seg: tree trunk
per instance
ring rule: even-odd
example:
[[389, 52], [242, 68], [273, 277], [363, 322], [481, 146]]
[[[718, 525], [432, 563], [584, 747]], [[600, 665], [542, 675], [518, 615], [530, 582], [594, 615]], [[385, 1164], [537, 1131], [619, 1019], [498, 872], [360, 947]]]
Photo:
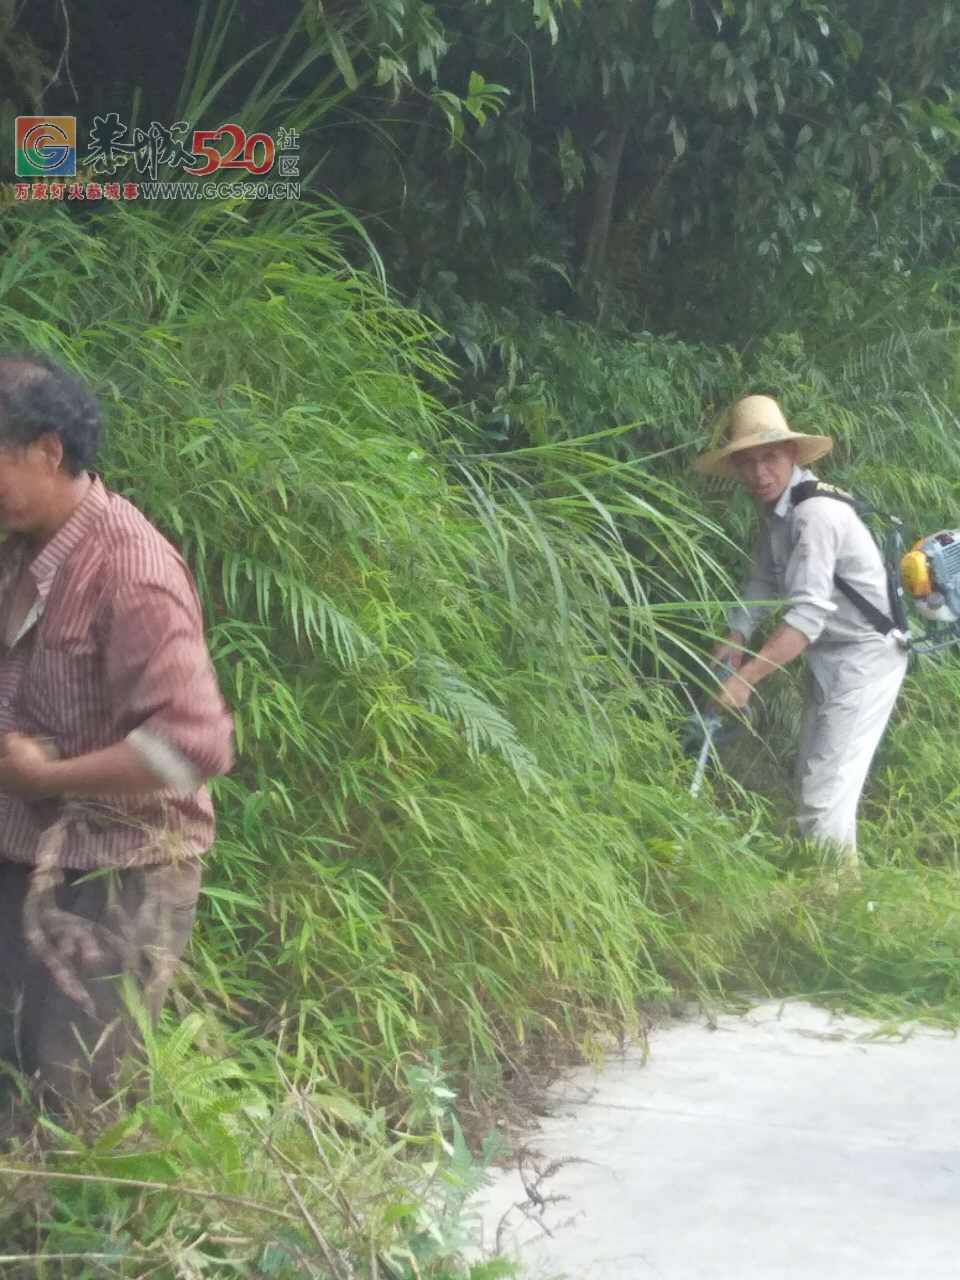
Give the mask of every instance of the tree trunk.
[[594, 186], [592, 211], [578, 290], [581, 312], [593, 313], [596, 307], [598, 291], [606, 258], [615, 199], [626, 140], [630, 129], [630, 120], [624, 120], [608, 130], [604, 147], [602, 171], [598, 175]]

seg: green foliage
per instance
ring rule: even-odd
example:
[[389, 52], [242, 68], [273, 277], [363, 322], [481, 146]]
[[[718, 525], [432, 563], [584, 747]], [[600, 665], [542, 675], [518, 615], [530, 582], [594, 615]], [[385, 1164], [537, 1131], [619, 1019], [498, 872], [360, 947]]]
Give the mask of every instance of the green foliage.
[[[292, 1088], [347, 1085], [369, 1103], [409, 1096], [411, 1073], [440, 1055], [450, 1070], [487, 1075], [526, 1046], [557, 1037], [591, 1046], [635, 1020], [637, 1000], [667, 997], [676, 983], [718, 991], [737, 963], [743, 935], [762, 928], [770, 870], [724, 820], [678, 797], [686, 767], [673, 742], [670, 691], [634, 679], [638, 661], [669, 674], [691, 641], [675, 623], [678, 567], [708, 598], [723, 578], [703, 546], [711, 531], [651, 469], [606, 456], [587, 438], [489, 456], [468, 424], [445, 412], [422, 388], [450, 376], [431, 323], [401, 308], [335, 251], [335, 213], [282, 211], [246, 216], [231, 207], [198, 210], [189, 224], [122, 207], [80, 226], [65, 216], [5, 221], [0, 341], [54, 350], [103, 391], [110, 428], [106, 474], [183, 547], [198, 577], [222, 686], [236, 714], [240, 764], [217, 788], [222, 833], [209, 871], [193, 960], [194, 978], [228, 1015], [283, 1046]], [[180, 1111], [165, 1126], [162, 1105], [144, 1118], [162, 1160], [177, 1143], [176, 1167], [248, 1189], [269, 1176], [240, 1147], [193, 1150]], [[195, 1028], [188, 1022], [159, 1048], [159, 1077], [198, 1072], [181, 1092], [216, 1113], [245, 1087], [218, 1058], [208, 1069], [184, 1051]], [[179, 1243], [195, 1237], [193, 1221], [169, 1210], [160, 1227]], [[97, 1199], [86, 1214], [99, 1232], [114, 1210]], [[626, 547], [620, 524], [644, 550], [645, 579]], [[430, 1267], [447, 1255], [422, 1241]]]
[[960, 870], [960, 845], [958, 841], [960, 797], [955, 781], [956, 747], [959, 732], [960, 678], [955, 655], [921, 658], [901, 700], [898, 729], [886, 743], [875, 772], [868, 838], [878, 864], [915, 875], [921, 866], [935, 866], [956, 875]]
[[507, 1266], [468, 1268], [457, 1260], [466, 1242], [464, 1204], [486, 1182], [485, 1165], [495, 1152], [489, 1143], [475, 1160], [450, 1109], [455, 1097], [435, 1068], [408, 1075], [408, 1112], [391, 1123], [382, 1109], [366, 1113], [320, 1080], [287, 1076], [299, 1066], [247, 1037], [226, 1034], [214, 1019], [193, 1013], [176, 1026], [148, 1036], [149, 1090], [112, 1123], [75, 1118], [88, 1137], [46, 1119], [36, 1134], [0, 1159], [2, 1263], [6, 1275], [17, 1263], [49, 1268], [49, 1275], [139, 1277], [147, 1271], [162, 1280], [278, 1277], [291, 1280], [327, 1275], [339, 1280], [360, 1274], [383, 1280], [469, 1280], [514, 1274]]
[[[362, 80], [372, 78], [377, 88], [389, 87], [395, 101], [403, 90], [416, 90], [421, 83], [429, 86], [426, 98], [444, 114], [453, 142], [463, 141], [468, 116], [481, 128], [489, 117], [498, 113], [509, 90], [501, 85], [488, 83], [479, 71], [470, 69], [464, 96], [438, 84], [442, 63], [449, 52], [452, 36], [445, 27], [435, 7], [420, 0], [364, 0], [360, 5], [325, 5], [303, 0], [304, 21], [314, 55], [321, 51], [331, 58], [347, 91], [358, 90]], [[553, 21], [549, 0], [534, 0], [535, 22]]]
[[[644, 855], [631, 826], [654, 778], [643, 758], [671, 751], [662, 724], [644, 712], [650, 695], [635, 685], [632, 666], [641, 659], [669, 669], [688, 642], [671, 624], [680, 600], [678, 570], [708, 599], [721, 576], [702, 546], [705, 530], [670, 487], [641, 465], [629, 468], [569, 441], [496, 459], [473, 458], [413, 375], [445, 376], [429, 325], [390, 302], [335, 256], [324, 214], [256, 220], [220, 210], [196, 216], [189, 239], [147, 215], [122, 212], [84, 231], [52, 217], [22, 240], [13, 226], [2, 326], [6, 342], [55, 345], [107, 391], [112, 428], [108, 475], [175, 537], [192, 561], [212, 623], [211, 644], [236, 719], [242, 766], [220, 789], [224, 815], [217, 875], [208, 888], [210, 908], [228, 927], [205, 935], [197, 961], [229, 1007], [259, 1005], [272, 1026], [295, 1025], [333, 1077], [374, 1088], [385, 1067], [454, 1040], [474, 1063], [544, 1027], [574, 1027], [587, 1009], [603, 1020], [628, 1015], [637, 987], [638, 921], [649, 930], [641, 987], [664, 989], [652, 955], [672, 953], [670, 930], [638, 893]], [[58, 287], [56, 327], [39, 304], [70, 262], [72, 286]], [[642, 548], [647, 580], [640, 580], [618, 525]], [[591, 857], [605, 846], [619, 871]]]
[[[54, 77], [53, 69], [31, 39], [21, 29], [18, 22], [20, 15], [15, 0], [0, 0], [0, 136], [9, 141], [7, 152], [12, 153], [16, 115], [39, 109], [45, 89], [49, 87]], [[0, 179], [13, 169], [8, 162], [0, 162]]]
[[[645, 335], [619, 340], [561, 321], [525, 336], [513, 316], [480, 311], [477, 376], [504, 378], [486, 404], [477, 391], [470, 418], [449, 413], [423, 389], [451, 378], [432, 322], [401, 307], [336, 251], [336, 211], [247, 213], [231, 207], [196, 210], [188, 224], [122, 208], [78, 227], [65, 216], [6, 221], [0, 316], [2, 342], [52, 348], [103, 389], [110, 422], [108, 479], [136, 500], [189, 554], [204, 598], [219, 675], [237, 718], [240, 767], [217, 787], [222, 822], [192, 960], [194, 979], [232, 1023], [247, 1023], [281, 1049], [282, 1080], [258, 1041], [202, 1044], [193, 1018], [154, 1043], [154, 1090], [173, 1089], [179, 1105], [144, 1101], [107, 1162], [142, 1181], [177, 1181], [268, 1202], [306, 1222], [275, 1161], [254, 1158], [246, 1119], [288, 1115], [290, 1091], [336, 1097], [345, 1085], [373, 1111], [350, 1111], [351, 1143], [372, 1114], [382, 1147], [387, 1115], [420, 1098], [412, 1134], [443, 1132], [452, 1191], [432, 1201], [421, 1184], [398, 1202], [393, 1164], [376, 1185], [388, 1204], [433, 1205], [428, 1227], [406, 1209], [375, 1228], [383, 1248], [409, 1249], [424, 1274], [449, 1272], [465, 1198], [477, 1185], [461, 1136], [438, 1117], [445, 1087], [433, 1062], [493, 1086], [504, 1062], [550, 1039], [592, 1049], [634, 1023], [637, 1004], [692, 990], [716, 999], [737, 988], [814, 989], [827, 998], [955, 1008], [947, 965], [953, 887], [945, 872], [917, 885], [904, 934], [886, 912], [811, 899], [806, 866], [783, 850], [761, 802], [721, 783], [726, 814], [685, 794], [689, 775], [673, 738], [684, 704], [671, 680], [695, 667], [714, 598], [728, 596], [746, 512], [713, 487], [692, 486], [683, 468], [701, 426], [746, 380], [778, 391], [795, 420], [838, 435], [836, 478], [871, 484], [903, 512], [948, 518], [958, 478], [949, 404], [956, 377], [948, 334], [894, 339], [820, 368], [797, 338], [760, 344], [750, 360]], [[161, 1190], [156, 1201], [102, 1185], [106, 1157], [60, 1138], [75, 1170], [102, 1179], [66, 1190], [55, 1247], [97, 1252], [104, 1233], [174, 1254], [204, 1234], [250, 1236]], [[872, 862], [894, 837], [900, 850], [864, 891], [883, 903], [898, 898], [907, 859], [951, 863], [949, 794], [939, 822], [906, 826], [895, 805], [914, 734], [931, 743], [932, 684], [891, 740], [869, 801], [866, 848]], [[261, 1269], [295, 1267], [283, 1239], [255, 1236]], [[916, 948], [923, 911], [937, 911], [943, 938], [931, 952]], [[374, 1155], [363, 1142], [328, 1156], [334, 1169]], [[322, 1228], [358, 1246], [341, 1219]]]
[[[715, 7], [660, 0], [555, 5], [547, 13], [523, 0], [437, 8], [445, 34], [444, 75], [456, 85], [477, 69], [509, 91], [508, 107], [456, 152], [436, 146], [416, 91], [394, 103], [387, 128], [370, 133], [362, 160], [334, 178], [346, 201], [380, 210], [393, 236], [381, 238], [406, 287], [438, 300], [451, 273], [461, 299], [503, 305], [520, 289], [547, 305], [599, 307], [602, 318], [681, 326], [685, 332], [752, 335], [778, 321], [774, 304], [786, 287], [814, 311], [829, 299], [851, 319], [864, 311], [856, 282], [865, 276], [889, 304], [882, 276], [936, 265], [942, 245], [955, 237], [948, 209], [938, 216], [958, 143], [953, 57], [960, 15], [954, 5], [910, 11], [898, 5], [767, 0]], [[830, 292], [838, 269], [848, 287], [843, 300]], [[395, 187], [400, 173], [411, 198], [398, 206]]]
[[[584, 324], [477, 306], [457, 311], [456, 341], [475, 369], [470, 411], [487, 436], [517, 451], [583, 432], [594, 433], [593, 449], [628, 463], [644, 458], [741, 547], [736, 553], [711, 531], [702, 546], [732, 574], [740, 573], [752, 523], [749, 505], [722, 483], [698, 481], [686, 471], [692, 450], [703, 441], [714, 412], [735, 396], [751, 389], [777, 394], [797, 428], [832, 434], [838, 445], [819, 470], [904, 519], [906, 540], [959, 523], [960, 456], [955, 408], [959, 373], [954, 333], [936, 299], [900, 280], [893, 313], [911, 317], [910, 330], [889, 326], [884, 336], [865, 343], [856, 331], [828, 344], [816, 331], [759, 340], [748, 353], [682, 343], [647, 333], [615, 336]], [[762, 687], [753, 729], [724, 755], [732, 774], [766, 802], [762, 827], [748, 838], [782, 874], [766, 901], [772, 916], [738, 963], [779, 991], [803, 992], [883, 1016], [960, 1016], [949, 960], [953, 914], [960, 905], [956, 884], [957, 842], [956, 658], [923, 659], [905, 689], [898, 713], [871, 776], [862, 816], [861, 846], [868, 868], [861, 888], [836, 900], [817, 889], [822, 868], [810, 852], [782, 838], [789, 818], [790, 771], [802, 692], [795, 677]], [[732, 777], [718, 782], [716, 798], [729, 811], [742, 813], [743, 795]], [[806, 298], [781, 298], [782, 324], [806, 312]], [[702, 587], [685, 581], [682, 595], [702, 599]], [[866, 331], [883, 332], [882, 319]]]
[[[452, 1108], [457, 1088], [496, 1089], [516, 1059], [558, 1046], [592, 1053], [636, 1024], [638, 1002], [769, 990], [811, 993], [867, 1011], [956, 1019], [956, 669], [950, 660], [919, 671], [878, 761], [864, 809], [865, 879], [859, 889], [827, 898], [812, 853], [782, 838], [784, 778], [799, 694], [793, 681], [765, 694], [756, 729], [696, 802], [675, 736], [742, 559], [750, 512], [722, 486], [691, 480], [686, 464], [717, 409], [747, 388], [777, 393], [794, 422], [837, 437], [828, 474], [900, 512], [916, 534], [958, 522], [955, 230], [943, 177], [955, 146], [953, 93], [938, 82], [957, 21], [889, 6], [754, 3], [723, 8], [531, 1], [436, 7], [412, 0], [305, 6], [305, 24], [275, 44], [236, 113], [250, 126], [282, 120], [325, 142], [327, 128], [388, 108], [391, 167], [374, 144], [333, 147], [329, 182], [391, 212], [378, 236], [413, 305], [397, 303], [367, 229], [336, 206], [116, 208], [95, 217], [8, 210], [0, 222], [0, 343], [51, 349], [102, 390], [110, 423], [107, 475], [185, 549], [202, 592], [218, 674], [236, 715], [239, 768], [216, 786], [221, 829], [177, 1016], [149, 1039], [150, 1089], [123, 1120], [88, 1138], [55, 1127], [8, 1159], [0, 1221], [7, 1257], [68, 1255], [72, 1273], [188, 1277], [345, 1275], [491, 1279], [510, 1268], [460, 1262], [467, 1215], [492, 1149], [473, 1157]], [[624, 134], [607, 249], [607, 320], [655, 315], [739, 346], [689, 343], [623, 323], [600, 329], [539, 310], [583, 292], [577, 221], [603, 231], [595, 203], [619, 129]], [[180, 112], [199, 119], [249, 64], [223, 69], [231, 10], [198, 21]], [[398, 172], [410, 183], [409, 215], [398, 200]]]
[[434, 89], [432, 96], [447, 117], [452, 141], [459, 142], [464, 138], [465, 116], [470, 115], [481, 128], [490, 116], [498, 114], [502, 107], [504, 96], [510, 92], [503, 86], [486, 82], [483, 76], [471, 70], [466, 96], [461, 98], [447, 90]]

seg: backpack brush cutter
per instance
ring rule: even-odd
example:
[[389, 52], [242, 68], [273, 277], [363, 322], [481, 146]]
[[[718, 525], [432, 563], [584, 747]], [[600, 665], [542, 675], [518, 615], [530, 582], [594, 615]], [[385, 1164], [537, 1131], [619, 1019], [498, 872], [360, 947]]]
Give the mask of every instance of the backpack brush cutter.
[[915, 610], [928, 625], [923, 634], [909, 636], [909, 647], [912, 652], [927, 653], [938, 651], [960, 643], [960, 530], [945, 530], [921, 539], [901, 558], [900, 576], [903, 587], [912, 599]]
[[[896, 633], [906, 651], [918, 655], [938, 653], [960, 643], [960, 529], [940, 531], [920, 539], [904, 554], [901, 521], [837, 488], [817, 481], [795, 486], [793, 493], [795, 503], [813, 496], [830, 496], [853, 505], [861, 516], [880, 516], [889, 526], [881, 547], [887, 575], [889, 616], [876, 608], [839, 576], [835, 578], [836, 587], [854, 603], [881, 634]], [[685, 724], [681, 744], [686, 755], [697, 757], [690, 793], [696, 796], [701, 789], [709, 756], [744, 725], [710, 706], [705, 711], [694, 711]], [[911, 630], [904, 597], [910, 597], [915, 610], [926, 625], [922, 631]], [[714, 668], [714, 674], [721, 680], [731, 673], [730, 667]]]
[[[818, 480], [808, 480], [795, 485], [791, 492], [794, 506], [813, 497], [826, 496], [852, 506], [862, 518], [876, 517], [887, 526], [883, 539], [875, 537], [885, 564], [888, 593], [888, 614], [881, 611], [838, 574], [834, 578], [835, 585], [881, 634], [896, 633], [905, 649], [917, 655], [937, 652], [960, 643], [960, 530], [945, 530], [921, 538], [904, 554], [902, 520], [843, 490]], [[915, 610], [927, 626], [920, 632], [911, 630], [905, 596], [911, 597]]]

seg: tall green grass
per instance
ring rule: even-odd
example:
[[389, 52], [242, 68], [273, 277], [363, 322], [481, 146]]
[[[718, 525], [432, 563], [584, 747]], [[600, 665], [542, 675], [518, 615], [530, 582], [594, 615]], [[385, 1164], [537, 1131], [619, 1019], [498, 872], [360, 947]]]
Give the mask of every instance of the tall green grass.
[[[940, 528], [960, 527], [960, 364], [955, 335], [940, 304], [904, 292], [914, 323], [857, 345], [854, 332], [790, 334], [762, 339], [745, 351], [696, 346], [653, 334], [616, 335], [558, 318], [533, 324], [529, 315], [472, 308], [469, 344], [488, 394], [473, 398], [474, 418], [513, 447], [608, 429], [595, 447], [630, 466], [644, 458], [729, 536], [725, 542], [708, 533], [705, 547], [732, 577], [743, 573], [754, 518], [748, 502], [724, 483], [700, 481], [689, 473], [689, 462], [719, 408], [750, 389], [778, 395], [796, 427], [833, 435], [837, 446], [818, 471], [902, 517], [907, 541]], [[782, 874], [771, 892], [772, 923], [746, 943], [739, 973], [759, 972], [773, 989], [814, 992], [864, 1010], [923, 1010], [953, 1020], [960, 1012], [943, 958], [950, 953], [941, 936], [957, 905], [956, 775], [960, 762], [957, 732], [957, 654], [921, 659], [912, 673], [872, 773], [862, 808], [861, 845], [866, 865], [862, 889], [835, 902], [815, 890], [820, 865], [789, 836], [791, 769], [802, 695], [800, 671], [764, 685], [755, 701], [753, 729], [724, 754], [732, 775], [722, 781], [713, 801], [750, 830], [741, 808], [745, 786], [763, 807], [762, 833], [750, 840]], [[684, 598], [703, 599], [698, 583], [683, 581], [685, 565], [676, 566]], [[679, 613], [673, 623], [696, 631], [703, 617]], [[918, 926], [927, 908], [932, 912], [929, 932]], [[781, 320], [789, 324], [791, 300], [786, 299]]]
[[[710, 546], [723, 539], [651, 465], [611, 460], [594, 441], [564, 441], [491, 457], [482, 438], [423, 390], [452, 378], [434, 329], [342, 259], [335, 246], [336, 215], [318, 210], [269, 215], [225, 208], [198, 211], [188, 227], [125, 208], [79, 225], [62, 216], [6, 221], [0, 290], [0, 342], [49, 350], [81, 371], [104, 396], [109, 426], [105, 474], [184, 549], [199, 580], [220, 680], [236, 715], [240, 763], [216, 788], [221, 832], [204, 885], [203, 910], [178, 1009], [211, 1005], [241, 1039], [214, 1039], [164, 1128], [162, 1104], [140, 1109], [104, 1164], [81, 1164], [89, 1173], [130, 1164], [139, 1179], [209, 1187], [219, 1155], [193, 1160], [186, 1134], [196, 1129], [216, 1153], [215, 1116], [234, 1116], [242, 1080], [264, 1080], [263, 1115], [283, 1117], [298, 1094], [347, 1089], [363, 1102], [402, 1110], [417, 1074], [443, 1069], [492, 1089], [505, 1065], [544, 1040], [587, 1046], [636, 1023], [638, 1001], [668, 997], [676, 985], [718, 992], [737, 965], [742, 934], [762, 927], [770, 871], [726, 820], [679, 798], [686, 774], [672, 735], [678, 707], [669, 686], [635, 679], [639, 662], [669, 675], [690, 649], [689, 624], [678, 625], [677, 567], [708, 596], [729, 591]], [[133, 1238], [171, 1252], [193, 1221], [172, 1192], [148, 1215], [135, 1189], [54, 1187], [65, 1225], [86, 1214], [101, 1234], [112, 1214]], [[306, 1222], [271, 1161], [254, 1158], [247, 1102], [230, 1130], [237, 1184]], [[17, 1229], [34, 1233], [45, 1202], [16, 1209]], [[43, 1247], [70, 1251], [67, 1225]], [[171, 1019], [165, 1043], [182, 1044]]]
[[[104, 1239], [120, 1239], [115, 1275], [136, 1274], [138, 1250], [174, 1277], [186, 1242], [204, 1237], [206, 1275], [316, 1275], [328, 1245], [371, 1275], [453, 1275], [460, 1206], [479, 1176], [449, 1110], [448, 1085], [492, 1091], [519, 1058], [575, 1044], [587, 1052], [637, 1024], [638, 1006], [692, 991], [708, 1001], [746, 990], [806, 991], [861, 1007], [950, 1018], [958, 1009], [949, 961], [957, 893], [949, 775], [958, 755], [935, 671], [913, 685], [876, 771], [865, 814], [867, 873], [861, 892], [825, 900], [804, 852], [784, 843], [767, 801], [729, 780], [695, 801], [675, 738], [706, 642], [741, 563], [748, 510], [723, 491], [690, 483], [688, 451], [717, 407], [748, 382], [780, 391], [796, 421], [837, 432], [840, 479], [887, 446], [893, 466], [874, 472], [885, 495], [926, 521], [951, 509], [950, 361], [924, 357], [937, 387], [898, 384], [890, 350], [821, 369], [794, 338], [760, 348], [751, 360], [647, 337], [619, 342], [562, 322], [538, 332], [489, 406], [454, 414], [455, 374], [434, 325], [402, 306], [337, 250], [338, 211], [215, 207], [171, 222], [147, 210], [119, 208], [80, 224], [50, 210], [0, 223], [0, 344], [45, 348], [77, 368], [104, 396], [109, 427], [105, 474], [185, 550], [201, 586], [218, 673], [237, 720], [239, 767], [215, 787], [221, 821], [188, 970], [153, 1049], [153, 1093], [98, 1148], [61, 1135], [14, 1160], [6, 1230], [24, 1252], [101, 1253]], [[766, 699], [767, 741], [750, 740], [778, 768], [786, 761], [793, 689]], [[917, 776], [941, 807], [934, 823], [901, 804], [905, 780]], [[368, 1197], [356, 1188], [362, 1163], [377, 1171]], [[78, 1172], [93, 1182], [44, 1181], [39, 1175]], [[493, 412], [510, 430], [498, 442], [488, 433]], [[336, 1116], [321, 1135], [307, 1117]]]
[[[690, 643], [673, 623], [678, 572], [707, 597], [726, 590], [709, 546], [719, 536], [643, 461], [625, 467], [587, 443], [566, 441], [489, 458], [421, 387], [448, 374], [431, 328], [346, 265], [332, 245], [330, 216], [244, 217], [238, 209], [199, 214], [186, 235], [151, 216], [122, 211], [85, 229], [54, 217], [12, 234], [0, 325], [6, 343], [53, 346], [105, 392], [111, 424], [107, 478], [136, 501], [185, 549], [199, 579], [224, 692], [236, 711], [240, 768], [218, 788], [222, 825], [194, 959], [199, 980], [230, 1010], [241, 1008], [273, 1034], [290, 1029], [310, 1045], [330, 1077], [369, 1092], [435, 1047], [476, 1067], [541, 1031], [621, 1023], [639, 996], [663, 993], [665, 965], [710, 982], [724, 962], [721, 938], [704, 938], [702, 967], [676, 940], [690, 928], [675, 910], [674, 876], [735, 878], [747, 904], [764, 880], [761, 864], [731, 857], [726, 828], [700, 817], [675, 833], [664, 778], [680, 775], [658, 688], [636, 683], [637, 662], [671, 668]], [[625, 548], [627, 534], [643, 549], [640, 564]]]

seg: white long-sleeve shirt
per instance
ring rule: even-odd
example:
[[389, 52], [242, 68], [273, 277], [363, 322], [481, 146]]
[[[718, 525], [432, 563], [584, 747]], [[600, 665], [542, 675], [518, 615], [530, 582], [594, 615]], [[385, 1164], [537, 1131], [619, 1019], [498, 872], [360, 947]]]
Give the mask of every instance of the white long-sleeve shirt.
[[870, 533], [854, 509], [845, 502], [826, 496], [812, 497], [794, 507], [791, 495], [794, 485], [817, 478], [810, 470], [795, 467], [787, 488], [774, 507], [762, 509], [751, 569], [741, 591], [743, 603], [730, 612], [728, 627], [750, 638], [760, 623], [776, 609], [784, 608], [783, 621], [806, 635], [811, 643], [860, 643], [881, 639], [878, 632], [856, 607], [833, 584], [836, 573], [889, 617], [889, 604], [885, 570], [881, 553]]

